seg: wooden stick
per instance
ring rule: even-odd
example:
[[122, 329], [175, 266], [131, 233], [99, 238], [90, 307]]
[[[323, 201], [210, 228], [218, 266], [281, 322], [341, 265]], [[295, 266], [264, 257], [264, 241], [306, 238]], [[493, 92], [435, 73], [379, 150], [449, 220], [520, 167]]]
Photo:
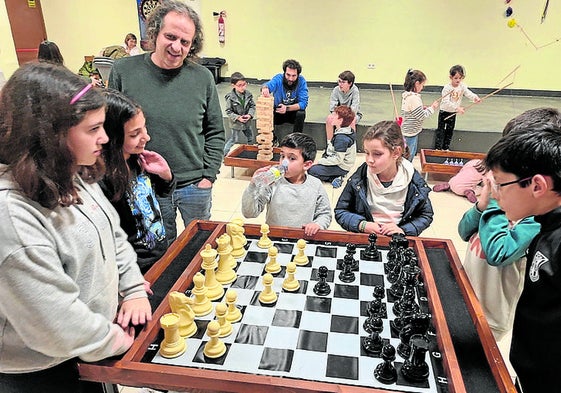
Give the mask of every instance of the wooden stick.
[[437, 102], [450, 95], [454, 90], [452, 90], [446, 94], [442, 96], [436, 100]]
[[519, 65], [516, 67], [500, 81], [495, 85], [501, 85], [507, 78], [518, 70], [519, 67], [520, 69], [520, 65]]
[[[509, 86], [513, 84], [513, 82], [510, 83], [488, 94], [482, 98], [481, 99], [479, 102], [480, 103], [486, 99], [496, 94]], [[468, 109], [474, 105], [476, 105], [476, 103], [472, 103], [464, 108], [464, 112]], [[458, 114], [456, 113], [454, 113], [443, 119], [446, 120]]]
[[394, 110], [395, 116], [396, 121], [398, 119], [398, 115], [396, 103], [394, 94], [392, 84], [390, 83], [389, 85], [392, 98]]
[[521, 31], [532, 45], [533, 45], [536, 50], [538, 49], [538, 48], [531, 39], [525, 31], [521, 26], [517, 24], [517, 25]]

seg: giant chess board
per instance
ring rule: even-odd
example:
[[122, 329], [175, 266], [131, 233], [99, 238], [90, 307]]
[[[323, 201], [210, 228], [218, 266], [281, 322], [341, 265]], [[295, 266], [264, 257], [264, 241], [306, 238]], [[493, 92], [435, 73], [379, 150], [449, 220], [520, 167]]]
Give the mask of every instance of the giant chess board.
[[[302, 392], [323, 391], [374, 392], [441, 392], [490, 391], [504, 392], [511, 391], [512, 384], [486, 323], [477, 319], [480, 309], [474, 297], [461, 301], [467, 313], [458, 319], [459, 308], [455, 306], [453, 321], [447, 321], [441, 300], [442, 296], [428, 259], [444, 258], [435, 266], [439, 271], [443, 262], [448, 264], [457, 284], [463, 287], [467, 284], [449, 242], [431, 239], [410, 238], [410, 243], [419, 261], [421, 283], [416, 288], [415, 300], [420, 312], [430, 314], [430, 328], [425, 335], [428, 347], [425, 357], [430, 376], [422, 381], [411, 381], [404, 377], [401, 367], [412, 360], [397, 353], [392, 365], [397, 370], [397, 381], [383, 384], [374, 375], [375, 370], [385, 363], [383, 356], [365, 350], [361, 342], [369, 336], [365, 326], [376, 287], [383, 287], [383, 329], [380, 335], [384, 343], [397, 348], [400, 344], [399, 332], [391, 325], [396, 318], [394, 305], [397, 300], [384, 268], [388, 261], [389, 239], [379, 238], [380, 261], [363, 260], [362, 256], [368, 244], [367, 236], [340, 232], [321, 231], [314, 240], [308, 239], [305, 252], [309, 259], [307, 266], [297, 266], [296, 278], [301, 285], [296, 293], [288, 293], [282, 289], [282, 282], [286, 276], [286, 265], [297, 253], [296, 241], [304, 235], [301, 230], [273, 227], [270, 236], [278, 250], [277, 260], [283, 268], [273, 279], [273, 289], [279, 297], [273, 305], [262, 305], [257, 298], [263, 287], [262, 278], [268, 257], [267, 251], [256, 246], [260, 227], [246, 224], [247, 253], [239, 259], [236, 269], [237, 279], [226, 287], [235, 289], [238, 295], [237, 306], [242, 312], [242, 319], [233, 325], [233, 333], [222, 339], [226, 345], [226, 354], [216, 359], [209, 359], [202, 352], [207, 339], [206, 328], [214, 314], [196, 318], [197, 333], [186, 340], [187, 350], [176, 358], [164, 358], [159, 353], [159, 346], [164, 336], [157, 319], [171, 311], [166, 296], [171, 291], [189, 293], [193, 287], [193, 276], [201, 270], [200, 252], [207, 243], [216, 248], [216, 239], [225, 232], [225, 223], [198, 222], [189, 226], [162, 260], [147, 275], [147, 279], [153, 281], [156, 294], [151, 300], [154, 310], [154, 319], [139, 336], [131, 349], [122, 360], [94, 365], [80, 364], [80, 374], [86, 379], [105, 381], [135, 386], [147, 386], [177, 390], [189, 388], [241, 392]], [[355, 281], [341, 282], [341, 263], [347, 253], [347, 243], [357, 244], [355, 258], [358, 262]], [[327, 266], [330, 293], [321, 297], [313, 289], [318, 281], [319, 266]], [[473, 332], [468, 338], [477, 340], [463, 349], [463, 337], [455, 337], [459, 344], [455, 343], [449, 330], [449, 324], [460, 332]], [[469, 295], [471, 288], [461, 288], [459, 296]], [[482, 359], [472, 358], [480, 347]], [[473, 371], [488, 373], [473, 377]], [[461, 370], [469, 365], [473, 370]]]

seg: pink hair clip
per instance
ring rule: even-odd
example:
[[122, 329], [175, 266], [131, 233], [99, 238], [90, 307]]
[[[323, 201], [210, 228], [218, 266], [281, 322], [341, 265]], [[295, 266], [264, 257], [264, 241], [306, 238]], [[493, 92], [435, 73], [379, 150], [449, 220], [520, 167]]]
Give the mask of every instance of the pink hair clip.
[[71, 102], [70, 100], [70, 105], [72, 105], [76, 102], [88, 91], [93, 87], [92, 84], [87, 84], [85, 87], [72, 97]]

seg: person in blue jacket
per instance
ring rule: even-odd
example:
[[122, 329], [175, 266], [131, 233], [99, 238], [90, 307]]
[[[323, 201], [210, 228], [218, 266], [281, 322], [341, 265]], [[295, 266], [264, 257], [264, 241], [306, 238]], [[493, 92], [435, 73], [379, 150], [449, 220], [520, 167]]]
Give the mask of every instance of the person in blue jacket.
[[262, 95], [266, 97], [273, 96], [275, 109], [274, 114], [274, 125], [289, 123], [294, 124], [293, 132], [303, 132], [304, 123], [306, 115], [305, 111], [308, 104], [308, 88], [306, 80], [301, 74], [303, 68], [298, 61], [291, 59], [284, 61], [282, 66], [283, 72], [276, 75], [268, 82], [263, 85], [261, 89]]
[[430, 225], [433, 219], [433, 209], [428, 196], [430, 189], [422, 177], [409, 161], [402, 159], [409, 154], [399, 125], [393, 121], [382, 121], [369, 128], [363, 139], [363, 145], [366, 156], [365, 161], [349, 179], [335, 207], [335, 219], [342, 228], [349, 231], [390, 235], [397, 233], [402, 233], [408, 236], [417, 236]]

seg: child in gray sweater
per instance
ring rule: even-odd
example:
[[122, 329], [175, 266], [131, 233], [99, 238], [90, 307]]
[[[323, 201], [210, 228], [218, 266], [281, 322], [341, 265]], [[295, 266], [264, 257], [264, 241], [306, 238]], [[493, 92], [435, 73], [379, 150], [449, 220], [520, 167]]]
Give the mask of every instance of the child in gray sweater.
[[272, 184], [263, 186], [255, 182], [261, 173], [269, 170], [270, 166], [256, 170], [251, 182], [244, 192], [242, 199], [242, 212], [245, 218], [256, 218], [267, 206], [266, 223], [270, 225], [303, 228], [307, 236], [313, 236], [321, 229], [327, 229], [331, 223], [332, 217], [330, 203], [326, 192], [320, 180], [305, 173], [313, 164], [317, 149], [314, 140], [308, 135], [301, 133], [293, 133], [286, 136], [280, 143], [281, 153], [280, 162], [288, 161], [288, 168], [282, 177]]

